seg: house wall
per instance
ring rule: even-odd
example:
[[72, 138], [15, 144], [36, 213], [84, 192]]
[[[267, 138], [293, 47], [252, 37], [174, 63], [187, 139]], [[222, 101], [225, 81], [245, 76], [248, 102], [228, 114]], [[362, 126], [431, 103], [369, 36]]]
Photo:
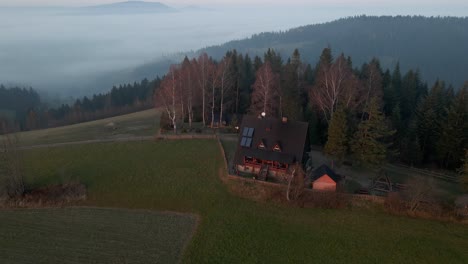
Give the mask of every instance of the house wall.
[[237, 165], [237, 170], [242, 172], [247, 173], [258, 174], [260, 171], [260, 167], [258, 166], [239, 165]]
[[312, 183], [312, 189], [322, 191], [331, 191], [335, 192], [336, 190], [336, 182], [333, 181], [329, 176], [325, 174], [325, 175], [316, 180]]

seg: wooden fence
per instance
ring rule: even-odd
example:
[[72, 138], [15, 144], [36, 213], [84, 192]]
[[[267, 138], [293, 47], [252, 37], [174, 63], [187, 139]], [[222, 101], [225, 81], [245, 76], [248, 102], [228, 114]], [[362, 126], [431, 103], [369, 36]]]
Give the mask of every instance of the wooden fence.
[[176, 135], [172, 134], [163, 135], [165, 134], [160, 134], [156, 136], [156, 139], [176, 140], [183, 139], [216, 139], [217, 137], [217, 135], [213, 134], [205, 135], [207, 134], [180, 134]]
[[457, 175], [453, 174], [452, 175], [444, 173], [433, 171], [427, 169], [423, 169], [412, 167], [404, 164], [398, 163], [400, 164], [389, 164], [386, 166], [408, 170], [415, 173], [443, 180], [456, 183], [459, 182], [459, 178]]

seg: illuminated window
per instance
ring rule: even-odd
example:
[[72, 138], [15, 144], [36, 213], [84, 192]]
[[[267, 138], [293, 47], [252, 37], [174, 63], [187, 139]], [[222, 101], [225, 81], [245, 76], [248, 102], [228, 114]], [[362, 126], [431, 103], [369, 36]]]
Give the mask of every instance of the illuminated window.
[[258, 146], [258, 149], [265, 149], [266, 147], [266, 145], [263, 139], [262, 139]]
[[281, 147], [279, 143], [276, 143], [273, 148], [273, 151], [280, 152], [281, 152]]

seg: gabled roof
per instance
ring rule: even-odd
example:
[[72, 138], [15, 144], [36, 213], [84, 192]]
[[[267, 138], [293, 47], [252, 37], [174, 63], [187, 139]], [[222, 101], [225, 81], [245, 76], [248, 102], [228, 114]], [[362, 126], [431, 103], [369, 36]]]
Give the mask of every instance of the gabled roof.
[[330, 168], [326, 165], [324, 164], [322, 165], [313, 171], [312, 176], [312, 181], [314, 181], [318, 179], [324, 175], [328, 175], [333, 181], [338, 182], [341, 180], [341, 177], [337, 174]]
[[[244, 116], [242, 121], [237, 149], [234, 163], [239, 164], [243, 163], [243, 157], [246, 156], [275, 161], [291, 164], [295, 162], [302, 162], [305, 146], [308, 127], [308, 124], [304, 122], [290, 121], [284, 122], [280, 119], [272, 118], [260, 118], [253, 116]], [[253, 128], [252, 143], [249, 147], [248, 144], [241, 144], [244, 137], [244, 128]], [[275, 151], [273, 149], [276, 144], [280, 144], [281, 152]], [[258, 149], [258, 147], [262, 141], [266, 149]]]

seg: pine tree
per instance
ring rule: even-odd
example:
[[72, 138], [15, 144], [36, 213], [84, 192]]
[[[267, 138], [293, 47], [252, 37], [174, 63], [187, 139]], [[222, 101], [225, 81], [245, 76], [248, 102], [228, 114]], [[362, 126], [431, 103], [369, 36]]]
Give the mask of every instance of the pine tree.
[[465, 152], [464, 163], [461, 169], [460, 168], [461, 177], [461, 181], [463, 189], [467, 192], [468, 192], [468, 149], [465, 149]]
[[273, 72], [277, 74], [280, 74], [282, 65], [283, 65], [283, 61], [281, 55], [274, 50], [269, 48], [265, 53], [264, 56], [264, 63], [269, 62], [271, 66]]
[[348, 130], [346, 116], [346, 114], [340, 106], [333, 114], [328, 128], [328, 139], [324, 149], [325, 154], [341, 162], [347, 153], [347, 148], [348, 140], [347, 136]]
[[403, 127], [401, 114], [401, 110], [399, 104], [397, 104], [393, 109], [391, 114], [391, 118], [392, 126], [396, 131], [396, 138], [400, 140], [403, 133]]
[[448, 110], [447, 117], [441, 125], [441, 135], [436, 147], [439, 161], [445, 168], [456, 168], [460, 166], [460, 162], [464, 154], [464, 148], [468, 148], [468, 88], [463, 88], [458, 93], [455, 99]]
[[446, 117], [446, 106], [444, 106], [445, 86], [443, 82], [437, 81], [429, 93], [418, 105], [416, 111], [417, 133], [422, 152], [424, 156], [424, 161], [430, 161], [436, 155], [436, 144], [438, 141], [441, 134], [441, 125]]
[[332, 51], [330, 47], [326, 47], [328, 48], [324, 48], [322, 52], [318, 63], [316, 68], [324, 67], [328, 67], [332, 64], [333, 60]]
[[386, 160], [388, 146], [384, 141], [387, 137], [392, 135], [394, 131], [389, 130], [385, 121], [385, 118], [381, 111], [376, 98], [372, 98], [365, 112], [366, 118], [358, 124], [358, 129], [354, 136], [351, 145], [351, 150], [359, 164], [371, 167], [375, 167], [380, 165]]
[[400, 160], [408, 164], [412, 165], [418, 165], [422, 162], [423, 156], [421, 151], [421, 147], [419, 143], [419, 140], [416, 133], [416, 122], [412, 121], [406, 130], [405, 136], [401, 139], [400, 150]]
[[302, 107], [304, 103], [302, 99], [305, 97], [301, 98], [301, 94], [303, 93], [302, 83], [303, 73], [301, 68], [302, 64], [299, 51], [296, 49], [292, 56], [292, 60], [282, 67], [281, 75], [280, 102], [280, 115], [285, 116], [292, 120], [302, 120]]

